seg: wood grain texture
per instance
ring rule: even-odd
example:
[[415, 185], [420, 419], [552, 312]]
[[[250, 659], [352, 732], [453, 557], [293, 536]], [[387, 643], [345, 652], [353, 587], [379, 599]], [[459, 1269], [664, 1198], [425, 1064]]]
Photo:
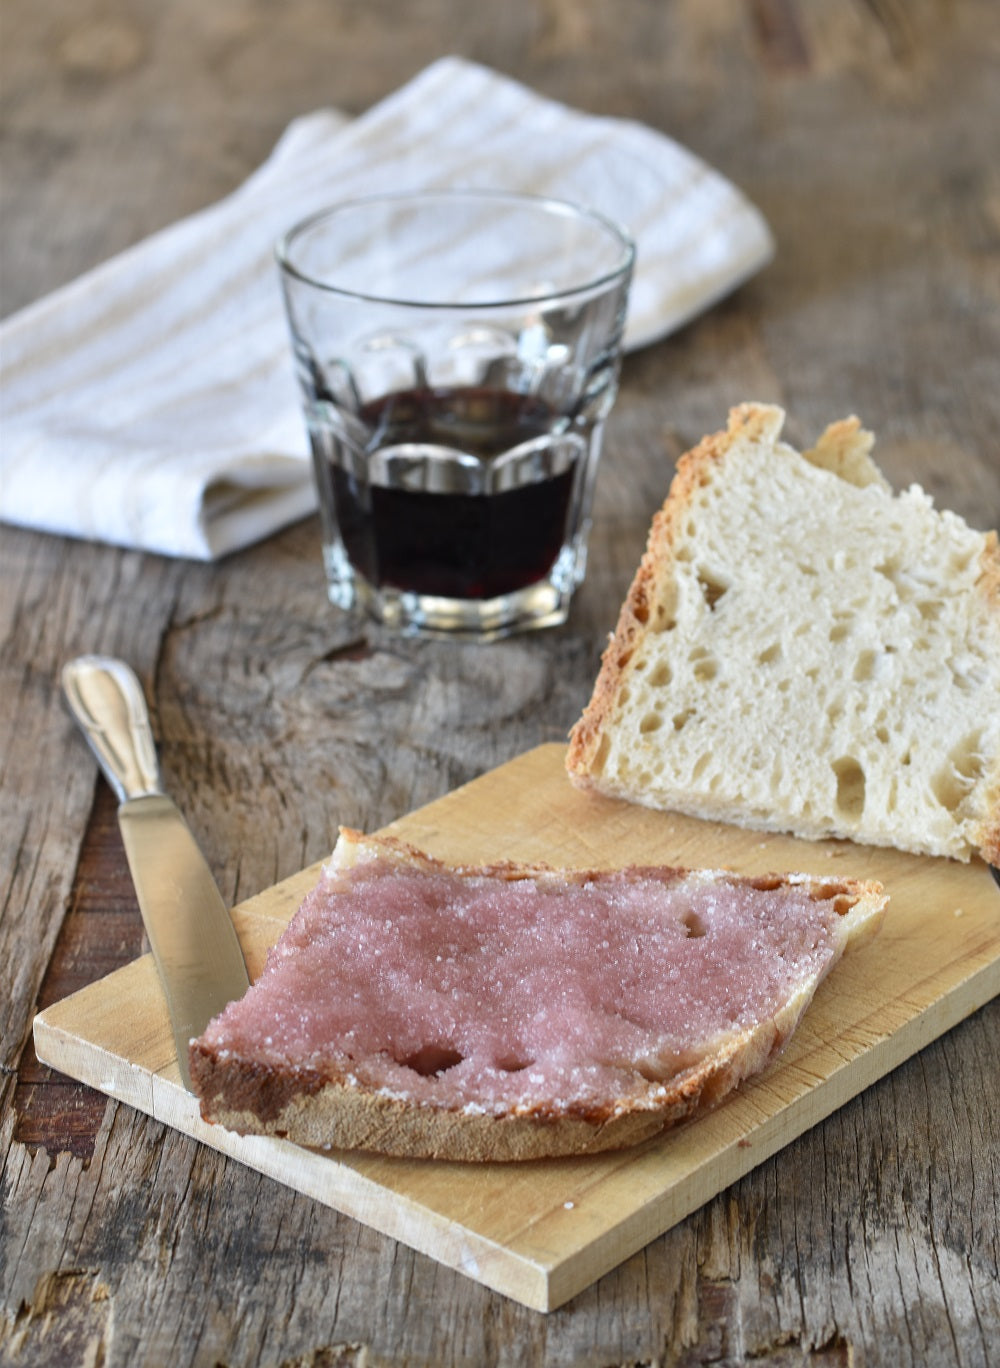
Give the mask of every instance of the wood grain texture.
[[206, 1150], [122, 1105], [108, 1104], [88, 1158], [14, 1141], [17, 1070], [63, 922], [87, 891], [75, 876], [94, 803], [95, 774], [56, 697], [58, 666], [76, 650], [125, 654], [148, 686], [169, 784], [198, 832], [228, 899], [247, 898], [326, 854], [338, 821], [373, 829], [543, 741], [561, 740], [580, 710], [675, 457], [745, 397], [783, 402], [796, 443], [852, 410], [879, 434], [878, 456], [895, 485], [918, 481], [981, 528], [1000, 524], [1000, 307], [998, 15], [992, 0], [830, 5], [818, 0], [761, 3], [527, 0], [485, 7], [448, 0], [288, 0], [284, 3], [8, 0], [0, 49], [3, 157], [2, 310], [10, 312], [154, 229], [228, 192], [261, 161], [291, 117], [326, 104], [358, 112], [448, 50], [470, 56], [588, 110], [642, 119], [678, 138], [739, 183], [767, 214], [779, 242], [774, 265], [681, 334], [629, 359], [608, 433], [588, 579], [566, 629], [485, 649], [397, 642], [341, 622], [324, 604], [315, 525], [310, 521], [212, 568], [0, 530], [0, 846], [3, 1075], [0, 1090], [0, 1360], [65, 1363], [60, 1345], [78, 1343], [103, 1364], [740, 1364], [988, 1365], [996, 1355], [1000, 1261], [998, 1003], [992, 1003], [552, 1315], [539, 1317], [373, 1232]]
[[[118, 828], [115, 799], [109, 787], [103, 785], [98, 789], [76, 875], [74, 893], [39, 992], [38, 1005], [43, 1009], [130, 962], [148, 948]], [[44, 1147], [52, 1157], [65, 1150], [82, 1159], [90, 1160], [107, 1100], [94, 1090], [82, 1089], [38, 1061], [30, 1040], [19, 1061], [13, 1101], [15, 1140], [31, 1148]]]

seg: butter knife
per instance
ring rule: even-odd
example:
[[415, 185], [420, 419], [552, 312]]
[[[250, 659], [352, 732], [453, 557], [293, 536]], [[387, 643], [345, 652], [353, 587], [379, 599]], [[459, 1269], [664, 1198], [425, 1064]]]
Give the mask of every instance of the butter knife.
[[184, 1087], [191, 1089], [187, 1045], [228, 1002], [242, 996], [249, 987], [248, 974], [233, 923], [207, 863], [181, 813], [164, 791], [144, 694], [135, 673], [122, 661], [101, 656], [82, 656], [65, 664], [61, 683], [68, 705], [119, 800], [118, 821], [147, 934], [167, 1002]]

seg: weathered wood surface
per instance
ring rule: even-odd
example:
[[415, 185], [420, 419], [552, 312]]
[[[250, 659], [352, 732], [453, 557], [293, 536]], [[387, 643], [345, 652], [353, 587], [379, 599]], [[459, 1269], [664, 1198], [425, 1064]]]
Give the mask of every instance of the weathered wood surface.
[[564, 630], [485, 648], [409, 643], [346, 628], [325, 605], [312, 521], [211, 568], [2, 529], [0, 623], [2, 1073], [0, 1259], [2, 1363], [367, 1364], [990, 1364], [1000, 1353], [999, 1003], [993, 1003], [551, 1317], [527, 1311], [117, 1105], [45, 1079], [27, 1045], [34, 1008], [135, 952], [141, 939], [107, 799], [62, 710], [55, 681], [62, 660], [81, 649], [127, 655], [150, 689], [167, 779], [196, 827], [228, 899], [244, 898], [325, 854], [338, 821], [374, 828], [541, 741], [561, 739], [587, 695], [604, 640], [678, 453], [745, 396], [783, 401], [796, 439], [853, 409], [880, 434], [879, 457], [896, 485], [917, 481], [980, 527], [1000, 524], [1000, 182], [997, 178], [1000, 17], [993, 0], [828, 5], [821, 0], [515, 1], [502, 5], [287, 0], [279, 5], [7, 0], [0, 47], [3, 136], [3, 312], [9, 312], [158, 227], [228, 191], [261, 161], [291, 117], [327, 103], [359, 112], [442, 53], [456, 50], [593, 111], [636, 117], [675, 135], [740, 183], [770, 218], [780, 247], [772, 268], [678, 336], [629, 359], [609, 432], [588, 581]]

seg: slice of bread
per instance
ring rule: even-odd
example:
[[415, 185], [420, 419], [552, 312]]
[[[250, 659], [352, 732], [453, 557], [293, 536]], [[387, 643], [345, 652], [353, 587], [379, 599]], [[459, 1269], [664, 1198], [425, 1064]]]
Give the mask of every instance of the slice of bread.
[[281, 1136], [313, 1147], [369, 1150], [399, 1156], [501, 1162], [600, 1151], [634, 1144], [715, 1103], [765, 1065], [790, 1036], [820, 982], [847, 947], [877, 930], [886, 899], [877, 884], [789, 875], [750, 878], [721, 872], [652, 868], [571, 871], [508, 863], [475, 868], [449, 866], [397, 841], [345, 830], [317, 888], [309, 895], [270, 954], [262, 974], [243, 999], [228, 1006], [190, 1047], [191, 1073], [204, 1118], [240, 1132]]
[[976, 852], [1000, 864], [1000, 559], [996, 534], [975, 532], [953, 513], [938, 511], [918, 486], [895, 496], [869, 456], [873, 439], [853, 417], [830, 427], [813, 450], [800, 454], [779, 439], [785, 414], [775, 406], [747, 404], [732, 410], [727, 431], [708, 437], [682, 458], [602, 662], [591, 701], [572, 732], [566, 767], [575, 784], [652, 807], [808, 838], [840, 837], [966, 861]]

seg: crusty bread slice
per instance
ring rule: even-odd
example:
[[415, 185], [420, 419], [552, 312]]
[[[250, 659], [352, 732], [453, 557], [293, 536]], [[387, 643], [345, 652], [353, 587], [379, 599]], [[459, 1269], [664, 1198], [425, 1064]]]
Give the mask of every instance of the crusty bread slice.
[[716, 1102], [765, 1065], [790, 1036], [820, 982], [847, 946], [877, 931], [886, 899], [877, 884], [789, 875], [749, 878], [728, 873], [657, 868], [615, 871], [557, 870], [538, 865], [448, 866], [398, 841], [344, 831], [320, 882], [269, 955], [263, 974], [240, 1002], [231, 1004], [190, 1047], [191, 1073], [204, 1118], [238, 1131], [281, 1136], [313, 1147], [359, 1149], [412, 1157], [502, 1162], [601, 1151], [633, 1144]]
[[869, 456], [873, 440], [853, 417], [830, 427], [813, 450], [800, 454], [779, 439], [785, 414], [775, 406], [746, 404], [732, 411], [727, 431], [708, 437], [680, 461], [668, 498], [659, 512], [587, 707], [571, 736], [567, 767], [575, 784], [649, 806], [809, 838], [839, 837], [967, 861], [976, 850], [992, 863], [1000, 863], [1000, 559], [996, 534], [975, 532], [953, 513], [936, 511], [918, 486], [895, 496]]

